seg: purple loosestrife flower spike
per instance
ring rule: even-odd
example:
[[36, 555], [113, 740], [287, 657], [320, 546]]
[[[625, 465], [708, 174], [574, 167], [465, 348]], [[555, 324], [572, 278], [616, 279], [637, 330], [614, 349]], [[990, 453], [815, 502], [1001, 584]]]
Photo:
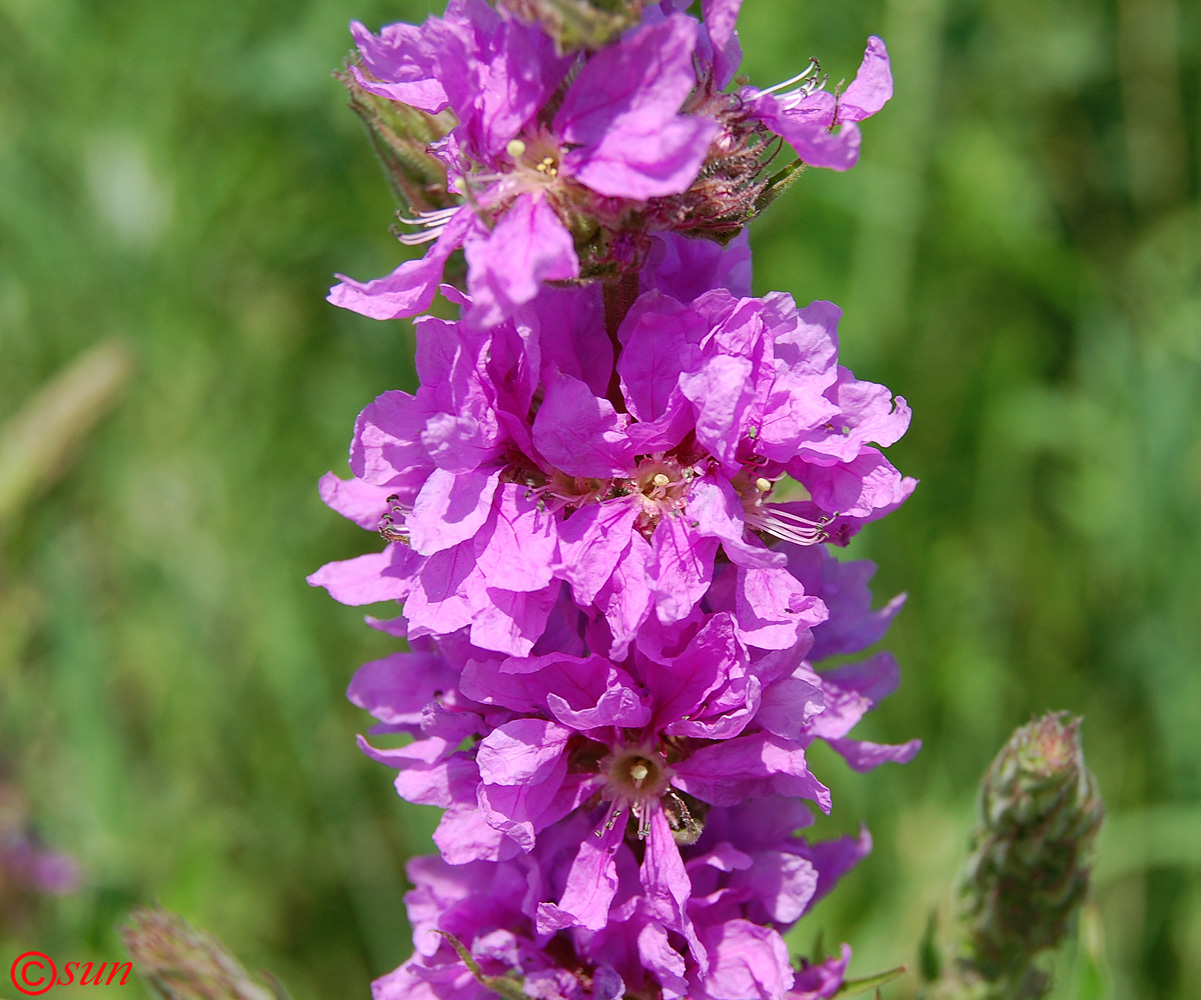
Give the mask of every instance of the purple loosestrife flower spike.
[[[821, 1000], [843, 992], [849, 953], [794, 969], [782, 935], [871, 849], [868, 833], [817, 843], [798, 834], [813, 821], [806, 798], [828, 813], [831, 793], [809, 769], [807, 749], [823, 740], [856, 771], [911, 759], [920, 744], [883, 745], [851, 737], [857, 722], [897, 686], [897, 664], [886, 651], [820, 670], [814, 660], [862, 652], [879, 640], [904, 599], [871, 608], [871, 564], [838, 561], [828, 549], [903, 503], [916, 485], [882, 455], [909, 427], [906, 401], [838, 365], [838, 307], [820, 300], [802, 308], [783, 292], [753, 298], [745, 224], [807, 164], [845, 170], [858, 158], [859, 122], [882, 108], [892, 91], [887, 52], [873, 37], [853, 84], [828, 91], [817, 64], [777, 87], [730, 89], [741, 55], [735, 26], [741, 0], [702, 0], [700, 21], [684, 13], [688, 0], [450, 0], [445, 16], [373, 32], [352, 24], [358, 52], [344, 77], [414, 229], [400, 239], [427, 251], [376, 282], [341, 281], [329, 300], [378, 319], [417, 315], [441, 292], [462, 317], [417, 319], [417, 392], [386, 391], [360, 413], [350, 453], [351, 479], [324, 476], [320, 495], [335, 510], [384, 538], [385, 550], [323, 567], [309, 578], [346, 604], [400, 601], [402, 616], [370, 624], [408, 641], [410, 649], [361, 666], [347, 695], [378, 720], [369, 735], [402, 737], [399, 747], [359, 738], [363, 752], [394, 769], [398, 795], [445, 811], [433, 839], [441, 855], [410, 863], [414, 957], [374, 985], [375, 1000], [633, 1000]], [[462, 250], [466, 287], [448, 284], [448, 264]], [[781, 171], [772, 165], [785, 144], [797, 154]]]

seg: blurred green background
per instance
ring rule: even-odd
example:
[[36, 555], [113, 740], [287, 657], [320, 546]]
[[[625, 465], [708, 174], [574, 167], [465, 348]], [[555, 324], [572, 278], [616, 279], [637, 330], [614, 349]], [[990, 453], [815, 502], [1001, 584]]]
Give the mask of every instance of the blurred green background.
[[[382, 389], [413, 386], [410, 329], [339, 312], [322, 301], [333, 271], [373, 278], [396, 265], [389, 192], [332, 71], [348, 51], [347, 21], [420, 20], [427, 6], [378, 0], [0, 0], [0, 424], [0, 764], [49, 844], [75, 853], [86, 872], [74, 896], [12, 901], [0, 915], [0, 967], [34, 946], [62, 960], [121, 956], [113, 928], [132, 904], [159, 900], [283, 977], [298, 1000], [367, 996], [368, 982], [408, 956], [403, 857], [427, 849], [435, 815], [397, 802], [386, 770], [361, 758], [352, 741], [365, 722], [341, 696], [355, 666], [394, 645], [302, 579], [322, 562], [365, 551], [371, 539], [320, 505], [314, 484], [329, 467], [341, 471], [356, 411]], [[811, 171], [753, 227], [757, 286], [841, 303], [844, 363], [909, 398], [916, 418], [892, 460], [923, 483], [905, 508], [861, 534], [852, 551], [878, 560], [877, 596], [911, 595], [888, 641], [904, 666], [903, 688], [861, 728], [867, 737], [926, 741], [913, 764], [855, 776], [830, 755], [814, 755], [837, 804], [822, 833], [871, 825], [877, 850], [794, 934], [795, 947], [851, 940], [859, 974], [911, 960], [930, 909], [943, 903], [971, 824], [974, 783], [1011, 728], [1049, 707], [1085, 714], [1085, 747], [1111, 809], [1083, 945], [1060, 956], [1058, 998], [1194, 998], [1201, 994], [1201, 297], [1199, 10], [1193, 0], [745, 0], [744, 69], [759, 86], [785, 79], [816, 54], [833, 80], [854, 74], [868, 32], [887, 39], [897, 80], [895, 100], [866, 126], [861, 164], [849, 174]], [[68, 388], [21, 422], [40, 389], [97, 343], [113, 341]], [[913, 977], [887, 988], [889, 998], [910, 996]]]

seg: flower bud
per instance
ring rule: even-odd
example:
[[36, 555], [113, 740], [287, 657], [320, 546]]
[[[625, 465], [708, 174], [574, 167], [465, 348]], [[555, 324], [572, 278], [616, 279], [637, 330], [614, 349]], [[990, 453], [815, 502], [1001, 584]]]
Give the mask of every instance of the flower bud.
[[453, 206], [459, 200], [448, 192], [446, 166], [429, 151], [429, 146], [449, 133], [459, 123], [451, 111], [445, 111], [437, 115], [431, 115], [410, 106], [369, 92], [360, 85], [351, 71], [333, 74], [348, 87], [351, 108], [366, 125], [373, 147], [396, 197], [415, 215]]
[[1000, 996], [1041, 996], [1047, 987], [1046, 977], [1030, 967], [1036, 953], [1057, 946], [1088, 890], [1092, 851], [1104, 811], [1094, 777], [1084, 763], [1079, 737], [1080, 719], [1069, 719], [1066, 713], [1051, 713], [1017, 730], [990, 766], [981, 786], [980, 824], [973, 835], [972, 851], [961, 877], [960, 890], [966, 937], [962, 964], [986, 981], [1010, 986]]
[[162, 1000], [288, 1000], [278, 982], [272, 981], [270, 989], [254, 981], [239, 962], [213, 937], [192, 927], [179, 916], [162, 909], [138, 909], [131, 913], [128, 924], [119, 929], [126, 947], [136, 963], [139, 973]]
[[614, 39], [626, 28], [640, 20], [643, 6], [642, 0], [499, 0], [500, 6], [516, 17], [528, 23], [540, 23], [544, 31], [554, 40], [559, 53], [580, 49], [597, 50]]

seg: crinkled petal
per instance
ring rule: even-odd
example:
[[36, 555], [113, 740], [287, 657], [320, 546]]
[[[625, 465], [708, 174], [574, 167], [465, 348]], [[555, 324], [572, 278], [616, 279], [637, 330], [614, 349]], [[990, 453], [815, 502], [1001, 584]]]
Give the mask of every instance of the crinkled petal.
[[714, 82], [717, 89], [724, 89], [733, 78], [743, 56], [736, 31], [736, 24], [742, 0], [702, 0], [702, 16], [712, 47]]
[[791, 849], [812, 862], [817, 869], [818, 879], [811, 903], [815, 903], [826, 895], [846, 873], [855, 867], [872, 849], [872, 838], [867, 828], [863, 827], [858, 836], [847, 836], [811, 844], [800, 841]]
[[308, 584], [325, 588], [335, 600], [347, 605], [358, 606], [389, 600], [403, 600], [408, 597], [413, 586], [409, 561], [417, 559], [405, 546], [392, 545], [379, 553], [371, 553], [347, 560], [328, 563], [307, 578]]
[[558, 553], [554, 566], [555, 575], [571, 584], [576, 602], [583, 607], [590, 605], [610, 578], [622, 554], [629, 548], [634, 522], [640, 511], [639, 501], [635, 497], [611, 499], [602, 503], [583, 506], [560, 524]]
[[652, 605], [651, 592], [647, 577], [651, 554], [650, 544], [637, 531], [630, 536], [629, 547], [618, 560], [614, 570], [596, 597], [594, 604], [604, 616], [613, 637], [608, 655], [619, 661], [625, 657], [629, 644], [648, 615]]
[[650, 557], [647, 564], [647, 573], [659, 620], [666, 625], [687, 617], [710, 585], [718, 542], [714, 539], [700, 537], [690, 527], [685, 516], [667, 516], [661, 520], [652, 537]]
[[848, 944], [842, 944], [840, 958], [831, 958], [813, 966], [806, 962], [801, 970], [796, 973], [792, 988], [787, 995], [786, 1000], [828, 1000], [836, 995], [841, 987], [851, 956], [851, 950]]
[[860, 121], [878, 112], [893, 95], [893, 82], [887, 50], [882, 40], [875, 36], [870, 36], [864, 57], [854, 80], [840, 96], [837, 118], [841, 122], [855, 122]]
[[803, 749], [761, 733], [727, 740], [701, 748], [684, 761], [674, 765], [674, 785], [712, 805], [734, 805], [748, 799], [774, 794], [797, 796], [814, 800], [824, 812], [829, 812], [831, 802], [829, 790], [816, 779], [807, 768]]
[[704, 333], [704, 324], [696, 313], [668, 296], [651, 293], [642, 297], [624, 321], [619, 333], [623, 346], [617, 365], [623, 396], [631, 413], [642, 423], [657, 420], [667, 413], [674, 397], [679, 397], [678, 384], [691, 355], [697, 354], [691, 347]]
[[462, 43], [448, 23], [438, 18], [430, 18], [421, 26], [399, 23], [385, 26], [377, 37], [358, 21], [351, 22], [350, 30], [362, 58], [363, 73], [357, 64], [351, 67], [358, 83], [367, 91], [416, 108], [431, 114], [437, 114], [447, 107], [448, 99], [445, 89], [438, 78], [440, 52], [450, 48], [465, 53]]
[[803, 641], [806, 651], [811, 640], [808, 630], [826, 619], [826, 607], [819, 598], [805, 593], [803, 587], [784, 569], [774, 567], [756, 568], [738, 567], [734, 595], [734, 612], [740, 636], [747, 644], [766, 649], [787, 649]]
[[624, 838], [625, 822], [616, 822], [610, 828], [602, 829], [602, 837], [588, 836], [583, 839], [567, 876], [566, 886], [558, 904], [540, 903], [537, 914], [537, 928], [540, 935], [573, 926], [578, 926], [597, 931], [604, 929], [608, 922], [610, 905], [618, 889], [617, 870], [614, 857]]
[[430, 475], [414, 503], [412, 512], [406, 516], [405, 523], [413, 549], [423, 555], [431, 555], [474, 537], [487, 520], [499, 480], [500, 470], [478, 469], [460, 475], [436, 468]]
[[556, 591], [551, 588], [530, 592], [516, 592], [489, 587], [475, 594], [477, 602], [471, 615], [470, 628], [471, 643], [481, 648], [494, 650], [516, 656], [527, 656], [544, 632], [556, 599]]
[[711, 957], [710, 968], [699, 984], [706, 997], [724, 1000], [782, 1000], [793, 983], [794, 973], [789, 961], [788, 948], [776, 930], [754, 924], [744, 919], [734, 919], [712, 925], [705, 930], [703, 941]]
[[695, 530], [700, 536], [718, 538], [726, 554], [734, 564], [746, 567], [783, 567], [786, 563], [786, 555], [767, 548], [747, 532], [742, 502], [728, 481], [723, 477], [705, 477], [694, 480], [689, 488], [687, 514], [695, 523]]
[[857, 125], [849, 121], [835, 132], [831, 132], [827, 122], [813, 120], [800, 109], [787, 107], [781, 104], [774, 95], [766, 95], [756, 98], [753, 105], [756, 114], [765, 125], [791, 145], [799, 158], [808, 165], [844, 171], [854, 166], [857, 161], [861, 142], [861, 134]]
[[724, 247], [710, 240], [687, 237], [671, 231], [657, 235], [649, 254], [647, 264], [642, 273], [643, 289], [662, 292], [686, 304], [713, 288], [725, 288], [738, 297], [751, 296], [752, 262], [749, 240], [749, 229], [745, 228]]
[[679, 382], [681, 391], [693, 404], [697, 412], [695, 433], [698, 441], [732, 474], [739, 472], [738, 448], [744, 434], [747, 413], [755, 398], [751, 361], [746, 358], [720, 355], [709, 360], [699, 372], [681, 375]]
[[464, 243], [468, 269], [468, 286], [474, 302], [468, 314], [472, 322], [482, 327], [496, 325], [512, 314], [516, 308], [534, 298], [545, 281], [572, 279], [579, 276], [579, 262], [571, 236], [542, 194], [522, 194], [508, 209], [490, 233], [470, 238]]
[[473, 541], [468, 541], [441, 551], [425, 559], [415, 584], [405, 603], [404, 612], [410, 623], [409, 634], [413, 638], [423, 635], [447, 635], [471, 624], [473, 617], [472, 595], [483, 588], [484, 580], [476, 565]]
[[686, 190], [696, 177], [719, 128], [716, 123], [700, 118], [676, 116], [663, 122], [628, 118], [615, 125], [599, 144], [570, 151], [563, 159], [563, 170], [601, 195], [641, 200], [678, 194]]
[[705, 949], [697, 937], [687, 911], [692, 885], [670, 827], [662, 809], [654, 808], [649, 819], [649, 831], [645, 841], [646, 850], [640, 872], [640, 879], [649, 905], [666, 926], [681, 933], [689, 943], [693, 957], [703, 969], [708, 965]]
[[555, 130], [565, 142], [577, 146], [564, 157], [560, 168], [602, 195], [641, 199], [684, 192], [695, 177], [718, 127], [706, 119], [681, 117], [678, 110], [696, 83], [692, 58], [697, 39], [697, 22], [682, 15], [672, 15], [656, 23], [646, 23], [619, 42], [602, 50], [585, 65], [555, 118]]
[[656, 125], [674, 118], [696, 83], [692, 59], [697, 37], [697, 24], [690, 18], [678, 14], [636, 29], [616, 44], [604, 48], [589, 60], [574, 82], [555, 118], [555, 131], [566, 142], [580, 146], [594, 146], [604, 141], [616, 123], [630, 117]]
[[921, 748], [921, 740], [917, 739], [898, 745], [891, 745], [843, 738], [829, 740], [829, 745], [841, 755], [852, 769], [861, 772], [869, 771], [886, 762], [906, 763], [912, 759]]
[[330, 471], [319, 480], [319, 494], [322, 500], [334, 510], [365, 529], [374, 530], [378, 527], [381, 517], [388, 509], [387, 497], [392, 491], [391, 487], [374, 485], [355, 478], [343, 480]]
[[552, 580], [551, 564], [557, 544], [555, 520], [524, 487], [507, 482], [497, 489], [487, 526], [476, 535], [474, 546], [477, 567], [489, 586], [516, 592], [532, 592], [546, 587]]
[[635, 456], [626, 433], [629, 417], [618, 414], [610, 400], [596, 397], [586, 384], [568, 375], [561, 374], [546, 381], [545, 398], [533, 423], [533, 441], [543, 457], [558, 469], [570, 476], [605, 478], [632, 468]]
[[424, 709], [438, 694], [455, 684], [458, 671], [438, 652], [413, 652], [395, 654], [365, 663], [356, 671], [347, 691], [348, 701], [369, 712], [381, 722], [394, 727], [420, 727]]
[[342, 282], [332, 288], [327, 300], [337, 306], [349, 309], [373, 319], [385, 320], [413, 316], [428, 309], [438, 289], [444, 266], [451, 253], [461, 245], [466, 235], [475, 223], [474, 210], [466, 205], [455, 213], [443, 227], [437, 239], [422, 258], [405, 261], [390, 276], [363, 283], [338, 274]]
[[764, 909], [765, 915], [772, 921], [782, 924], [793, 924], [807, 909], [815, 897], [820, 875], [812, 862], [798, 855], [779, 851], [757, 853], [751, 867], [735, 873], [729, 882], [733, 886], [744, 888], [752, 893]]
[[474, 801], [468, 803], [456, 803], [445, 812], [432, 838], [448, 864], [457, 865], [479, 860], [488, 861], [499, 861], [514, 857], [520, 852], [519, 846], [511, 839], [488, 824], [484, 814]]

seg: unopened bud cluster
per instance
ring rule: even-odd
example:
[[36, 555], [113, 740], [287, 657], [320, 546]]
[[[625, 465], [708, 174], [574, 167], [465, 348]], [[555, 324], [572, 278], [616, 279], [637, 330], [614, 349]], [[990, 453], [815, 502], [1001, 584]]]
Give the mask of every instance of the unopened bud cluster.
[[1079, 734], [1081, 719], [1071, 719], [1064, 713], [1049, 713], [1016, 731], [992, 763], [980, 787], [980, 819], [959, 885], [962, 939], [957, 961], [946, 970], [947, 979], [935, 987], [932, 995], [940, 1000], [1035, 1000], [1050, 991], [1049, 977], [1034, 963], [1039, 954], [1060, 944], [1089, 888], [1092, 851], [1105, 812], [1094, 777], [1085, 764]]
[[120, 931], [124, 944], [133, 958], [139, 973], [161, 1000], [287, 1000], [280, 989], [269, 989], [252, 979], [240, 962], [209, 934], [194, 928], [178, 915], [158, 908], [135, 910]]

